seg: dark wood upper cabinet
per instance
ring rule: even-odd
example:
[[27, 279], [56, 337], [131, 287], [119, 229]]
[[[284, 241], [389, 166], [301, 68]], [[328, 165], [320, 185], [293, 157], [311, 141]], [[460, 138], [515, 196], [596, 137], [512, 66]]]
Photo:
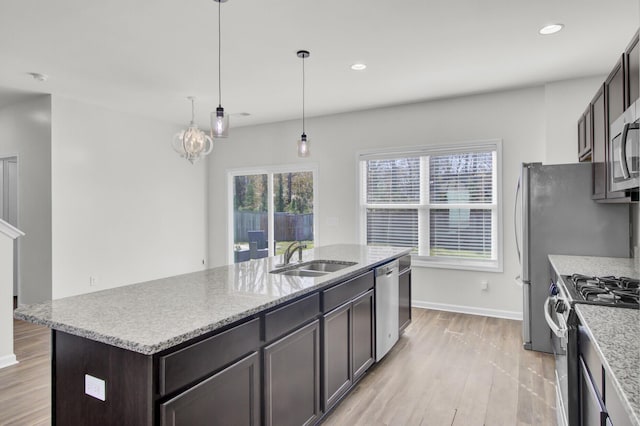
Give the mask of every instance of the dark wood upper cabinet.
[[585, 114], [582, 114], [577, 123], [578, 129], [578, 157], [579, 161], [588, 161], [588, 158], [584, 159], [582, 157], [586, 147], [586, 125]]
[[605, 86], [602, 85], [591, 102], [593, 129], [593, 144], [591, 160], [592, 162], [592, 198], [595, 200], [602, 200], [606, 198], [606, 181], [607, 177], [606, 162], [606, 157], [608, 134], [608, 126], [605, 105]]
[[584, 120], [584, 131], [583, 146], [580, 147], [579, 156], [579, 161], [591, 161], [593, 142], [593, 125], [592, 116], [591, 105], [589, 105], [583, 114]]
[[640, 98], [640, 33], [636, 32], [631, 42], [625, 51], [624, 56], [625, 68], [625, 72], [628, 82], [628, 89], [627, 93], [628, 97], [626, 106], [630, 106]]
[[625, 78], [624, 61], [624, 55], [617, 62], [605, 82], [605, 89], [608, 126], [609, 126], [623, 113], [626, 108], [627, 102]]
[[[605, 108], [607, 119], [605, 147], [608, 143], [611, 124], [625, 111], [627, 103], [627, 86], [625, 72], [624, 62], [625, 55], [622, 55], [607, 78], [604, 84], [605, 88]], [[618, 192], [612, 192], [610, 189], [610, 184], [607, 170], [605, 179], [606, 191], [606, 200], [624, 199], [626, 195], [624, 191]], [[605, 164], [608, 164], [608, 151], [610, 150], [605, 149]]]

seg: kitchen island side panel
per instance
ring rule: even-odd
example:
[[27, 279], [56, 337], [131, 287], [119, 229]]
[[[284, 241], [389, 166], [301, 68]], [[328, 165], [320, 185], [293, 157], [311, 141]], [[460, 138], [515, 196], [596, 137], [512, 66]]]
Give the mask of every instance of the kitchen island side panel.
[[[108, 425], [123, 425], [140, 426], [153, 424], [153, 389], [152, 385], [153, 371], [152, 356], [145, 355], [58, 331], [53, 330], [52, 339], [53, 344], [52, 363], [53, 402], [52, 413], [53, 424], [58, 426], [78, 424], [97, 426]], [[105, 400], [103, 401], [85, 393], [85, 378], [87, 374], [105, 382]]]

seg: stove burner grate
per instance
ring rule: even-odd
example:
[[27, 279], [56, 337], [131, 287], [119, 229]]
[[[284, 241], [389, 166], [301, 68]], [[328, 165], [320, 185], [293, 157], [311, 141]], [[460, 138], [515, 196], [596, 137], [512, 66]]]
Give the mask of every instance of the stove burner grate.
[[571, 280], [580, 297], [585, 301], [598, 304], [638, 308], [640, 305], [640, 287], [638, 279], [623, 277], [606, 276], [598, 277], [575, 274], [571, 276]]

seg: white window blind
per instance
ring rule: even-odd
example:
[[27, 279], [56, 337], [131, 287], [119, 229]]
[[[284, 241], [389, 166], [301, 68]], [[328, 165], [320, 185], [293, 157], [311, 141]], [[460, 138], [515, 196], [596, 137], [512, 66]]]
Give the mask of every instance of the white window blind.
[[498, 175], [499, 141], [492, 143], [457, 145], [450, 147], [428, 147], [390, 153], [378, 152], [361, 155], [361, 196], [363, 240], [370, 245], [384, 245], [412, 247], [414, 256], [432, 266], [495, 270], [501, 267], [499, 242]]
[[494, 195], [493, 187], [494, 181], [494, 169], [493, 152], [473, 152], [469, 153], [429, 156], [429, 203], [431, 207], [429, 219], [430, 223], [430, 255], [460, 258], [470, 258], [491, 259], [493, 251], [492, 224], [493, 218], [492, 210]]

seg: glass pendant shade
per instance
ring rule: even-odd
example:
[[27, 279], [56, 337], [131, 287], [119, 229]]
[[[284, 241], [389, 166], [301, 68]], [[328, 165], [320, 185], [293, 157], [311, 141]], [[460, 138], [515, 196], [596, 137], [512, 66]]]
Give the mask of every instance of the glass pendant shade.
[[310, 141], [307, 140], [307, 135], [303, 133], [301, 136], [300, 140], [297, 141], [297, 149], [298, 157], [304, 158], [305, 157], [309, 157], [310, 155]]
[[216, 108], [216, 112], [211, 112], [211, 133], [213, 138], [227, 138], [229, 129], [229, 116], [224, 114], [224, 109], [220, 106]]

